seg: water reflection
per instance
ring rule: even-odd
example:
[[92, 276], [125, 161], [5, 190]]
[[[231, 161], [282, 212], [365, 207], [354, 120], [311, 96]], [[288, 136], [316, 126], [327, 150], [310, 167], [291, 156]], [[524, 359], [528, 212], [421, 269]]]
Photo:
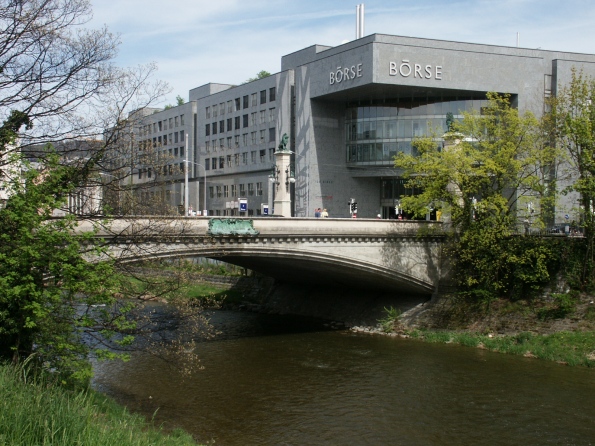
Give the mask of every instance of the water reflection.
[[111, 363], [98, 368], [96, 385], [131, 408], [151, 416], [158, 409], [155, 419], [170, 426], [180, 426], [191, 432], [201, 441], [215, 440], [218, 445], [302, 445], [306, 444], [401, 445], [498, 445], [591, 444], [595, 435], [595, 371], [449, 345], [433, 345], [414, 341], [324, 330], [293, 323], [292, 319], [244, 313], [218, 312], [212, 320], [227, 335], [199, 346], [205, 370], [188, 380], [151, 357], [140, 357], [126, 364]]

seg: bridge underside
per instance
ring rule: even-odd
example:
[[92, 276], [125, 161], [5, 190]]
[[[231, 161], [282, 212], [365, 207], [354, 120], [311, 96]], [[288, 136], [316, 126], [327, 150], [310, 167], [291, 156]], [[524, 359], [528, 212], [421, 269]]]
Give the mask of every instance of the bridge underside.
[[427, 284], [413, 283], [389, 271], [374, 271], [364, 268], [360, 268], [336, 262], [323, 262], [319, 260], [281, 257], [249, 257], [227, 255], [223, 256], [208, 256], [211, 258], [247, 268], [280, 281], [294, 283], [301, 286], [320, 285], [325, 287], [370, 289], [393, 292], [397, 294], [415, 294], [430, 295], [433, 291]]

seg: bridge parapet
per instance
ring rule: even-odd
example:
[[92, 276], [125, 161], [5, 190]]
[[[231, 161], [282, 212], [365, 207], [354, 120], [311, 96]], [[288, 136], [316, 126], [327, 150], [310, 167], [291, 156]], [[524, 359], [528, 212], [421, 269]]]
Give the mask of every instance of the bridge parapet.
[[[209, 234], [209, 218], [144, 218], [115, 220], [100, 230], [98, 235], [112, 245], [112, 253], [122, 261], [135, 261], [143, 259], [194, 256], [210, 257], [249, 268], [279, 279], [301, 281], [335, 281], [339, 284], [354, 283], [361, 285], [398, 289], [427, 294], [434, 292], [440, 277], [441, 223], [412, 221], [291, 218], [246, 218], [241, 221], [253, 225], [255, 235], [245, 234]], [[90, 229], [91, 222], [82, 222], [79, 230]]]

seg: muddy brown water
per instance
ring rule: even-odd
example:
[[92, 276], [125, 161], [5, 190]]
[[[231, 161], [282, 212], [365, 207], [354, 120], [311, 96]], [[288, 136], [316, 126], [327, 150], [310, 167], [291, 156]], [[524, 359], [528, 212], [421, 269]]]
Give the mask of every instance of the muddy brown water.
[[182, 427], [203, 443], [214, 441], [216, 445], [570, 445], [595, 445], [595, 370], [561, 365], [540, 360], [506, 355], [453, 345], [429, 344], [418, 341], [354, 333], [344, 330], [330, 330], [318, 322], [300, 318], [220, 311], [213, 314], [212, 322], [224, 333], [215, 340], [200, 343], [198, 348], [205, 369], [186, 380], [174, 369], [151, 356], [138, 356], [127, 363], [114, 362], [97, 365], [94, 386], [128, 407], [170, 427]]

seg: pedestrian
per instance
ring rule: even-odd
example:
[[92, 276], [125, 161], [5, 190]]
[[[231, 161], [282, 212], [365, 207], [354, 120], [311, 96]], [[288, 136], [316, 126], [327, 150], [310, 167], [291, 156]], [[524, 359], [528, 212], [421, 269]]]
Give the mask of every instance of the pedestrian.
[[329, 216], [326, 208], [324, 208], [320, 215], [321, 218], [328, 218], [328, 216]]
[[381, 219], [381, 214], [377, 214], [376, 218], [379, 219]]
[[316, 218], [320, 218], [321, 216], [320, 208], [316, 208], [314, 212], [314, 217]]

